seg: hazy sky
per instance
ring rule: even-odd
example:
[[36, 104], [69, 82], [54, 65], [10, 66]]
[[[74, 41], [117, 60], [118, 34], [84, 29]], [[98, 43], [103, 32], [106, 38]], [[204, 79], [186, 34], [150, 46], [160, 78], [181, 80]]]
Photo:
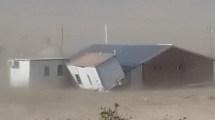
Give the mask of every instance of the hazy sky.
[[[108, 23], [108, 31], [109, 43], [116, 44], [122, 43], [125, 44], [147, 44], [168, 43], [172, 43], [178, 46], [197, 52], [207, 55], [210, 55], [209, 27], [211, 24], [215, 30], [215, 0], [0, 0], [0, 35], [2, 47], [12, 52], [10, 56], [19, 55], [20, 52], [25, 51], [26, 56], [30, 56], [34, 52], [43, 47], [47, 39], [51, 39], [53, 44], [58, 45], [60, 44], [61, 36], [61, 27], [65, 28], [64, 29], [65, 51], [68, 56], [80, 49], [94, 43], [104, 43], [104, 24]], [[215, 38], [215, 34], [213, 33], [214, 38]]]

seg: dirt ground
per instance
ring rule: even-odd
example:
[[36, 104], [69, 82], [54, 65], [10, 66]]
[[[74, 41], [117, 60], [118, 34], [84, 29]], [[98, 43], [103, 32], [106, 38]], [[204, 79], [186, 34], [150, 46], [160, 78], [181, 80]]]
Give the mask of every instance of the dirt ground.
[[101, 106], [113, 106], [114, 102], [120, 104], [119, 113], [126, 114], [133, 116], [134, 120], [162, 120], [166, 118], [165, 120], [178, 120], [183, 117], [188, 117], [188, 120], [215, 120], [215, 85], [195, 85], [176, 89], [157, 89], [129, 90], [123, 89], [125, 90], [107, 92], [99, 93], [95, 91], [89, 91], [74, 89], [39, 89], [35, 90], [23, 89], [1, 89], [0, 94], [0, 119], [3, 120], [98, 120], [98, 114]]

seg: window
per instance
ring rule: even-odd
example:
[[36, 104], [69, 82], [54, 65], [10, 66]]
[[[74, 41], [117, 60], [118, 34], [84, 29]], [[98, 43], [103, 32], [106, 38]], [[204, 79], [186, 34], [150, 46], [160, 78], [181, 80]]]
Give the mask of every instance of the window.
[[78, 83], [78, 84], [82, 84], [82, 82], [79, 75], [77, 74], [75, 74], [76, 79]]
[[88, 79], [90, 84], [93, 85], [89, 75], [87, 75]]
[[50, 74], [50, 70], [49, 66], [45, 66], [44, 70], [44, 74], [45, 76], [49, 76]]
[[162, 66], [160, 65], [155, 65], [154, 68], [155, 71], [159, 71], [162, 70]]
[[63, 65], [58, 65], [58, 76], [63, 76]]
[[9, 66], [14, 69], [19, 69], [19, 61], [13, 60], [9, 60], [8, 63]]
[[177, 71], [182, 71], [183, 67], [183, 65], [181, 64], [179, 65], [177, 65], [176, 68]]

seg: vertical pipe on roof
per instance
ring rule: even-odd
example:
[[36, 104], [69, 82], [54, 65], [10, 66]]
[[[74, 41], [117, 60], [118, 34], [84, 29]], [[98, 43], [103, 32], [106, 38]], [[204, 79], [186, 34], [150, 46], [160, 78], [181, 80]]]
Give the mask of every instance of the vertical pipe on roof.
[[61, 33], [62, 31], [61, 42], [61, 48], [62, 56], [64, 56], [64, 28], [62, 26]]
[[210, 35], [210, 45], [211, 53], [211, 57], [213, 57], [213, 47], [212, 34], [213, 30], [212, 32], [212, 27], [211, 25], [209, 29]]
[[107, 24], [105, 24], [105, 44], [108, 44], [108, 38], [107, 34], [108, 34], [107, 28]]

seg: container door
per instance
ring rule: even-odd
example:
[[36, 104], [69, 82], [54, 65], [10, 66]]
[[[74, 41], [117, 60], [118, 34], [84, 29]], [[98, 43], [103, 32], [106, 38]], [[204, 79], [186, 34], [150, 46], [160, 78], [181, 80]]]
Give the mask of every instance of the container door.
[[98, 89], [100, 84], [100, 81], [97, 75], [96, 69], [94, 68], [89, 67], [87, 68], [86, 69], [87, 77], [90, 84], [93, 89]]
[[[81, 67], [77, 67], [78, 71], [79, 78], [78, 78], [80, 82], [82, 87], [85, 89], [91, 89], [92, 87], [92, 86], [88, 79], [87, 73], [85, 69], [86, 68]], [[77, 80], [77, 77], [76, 78]]]

